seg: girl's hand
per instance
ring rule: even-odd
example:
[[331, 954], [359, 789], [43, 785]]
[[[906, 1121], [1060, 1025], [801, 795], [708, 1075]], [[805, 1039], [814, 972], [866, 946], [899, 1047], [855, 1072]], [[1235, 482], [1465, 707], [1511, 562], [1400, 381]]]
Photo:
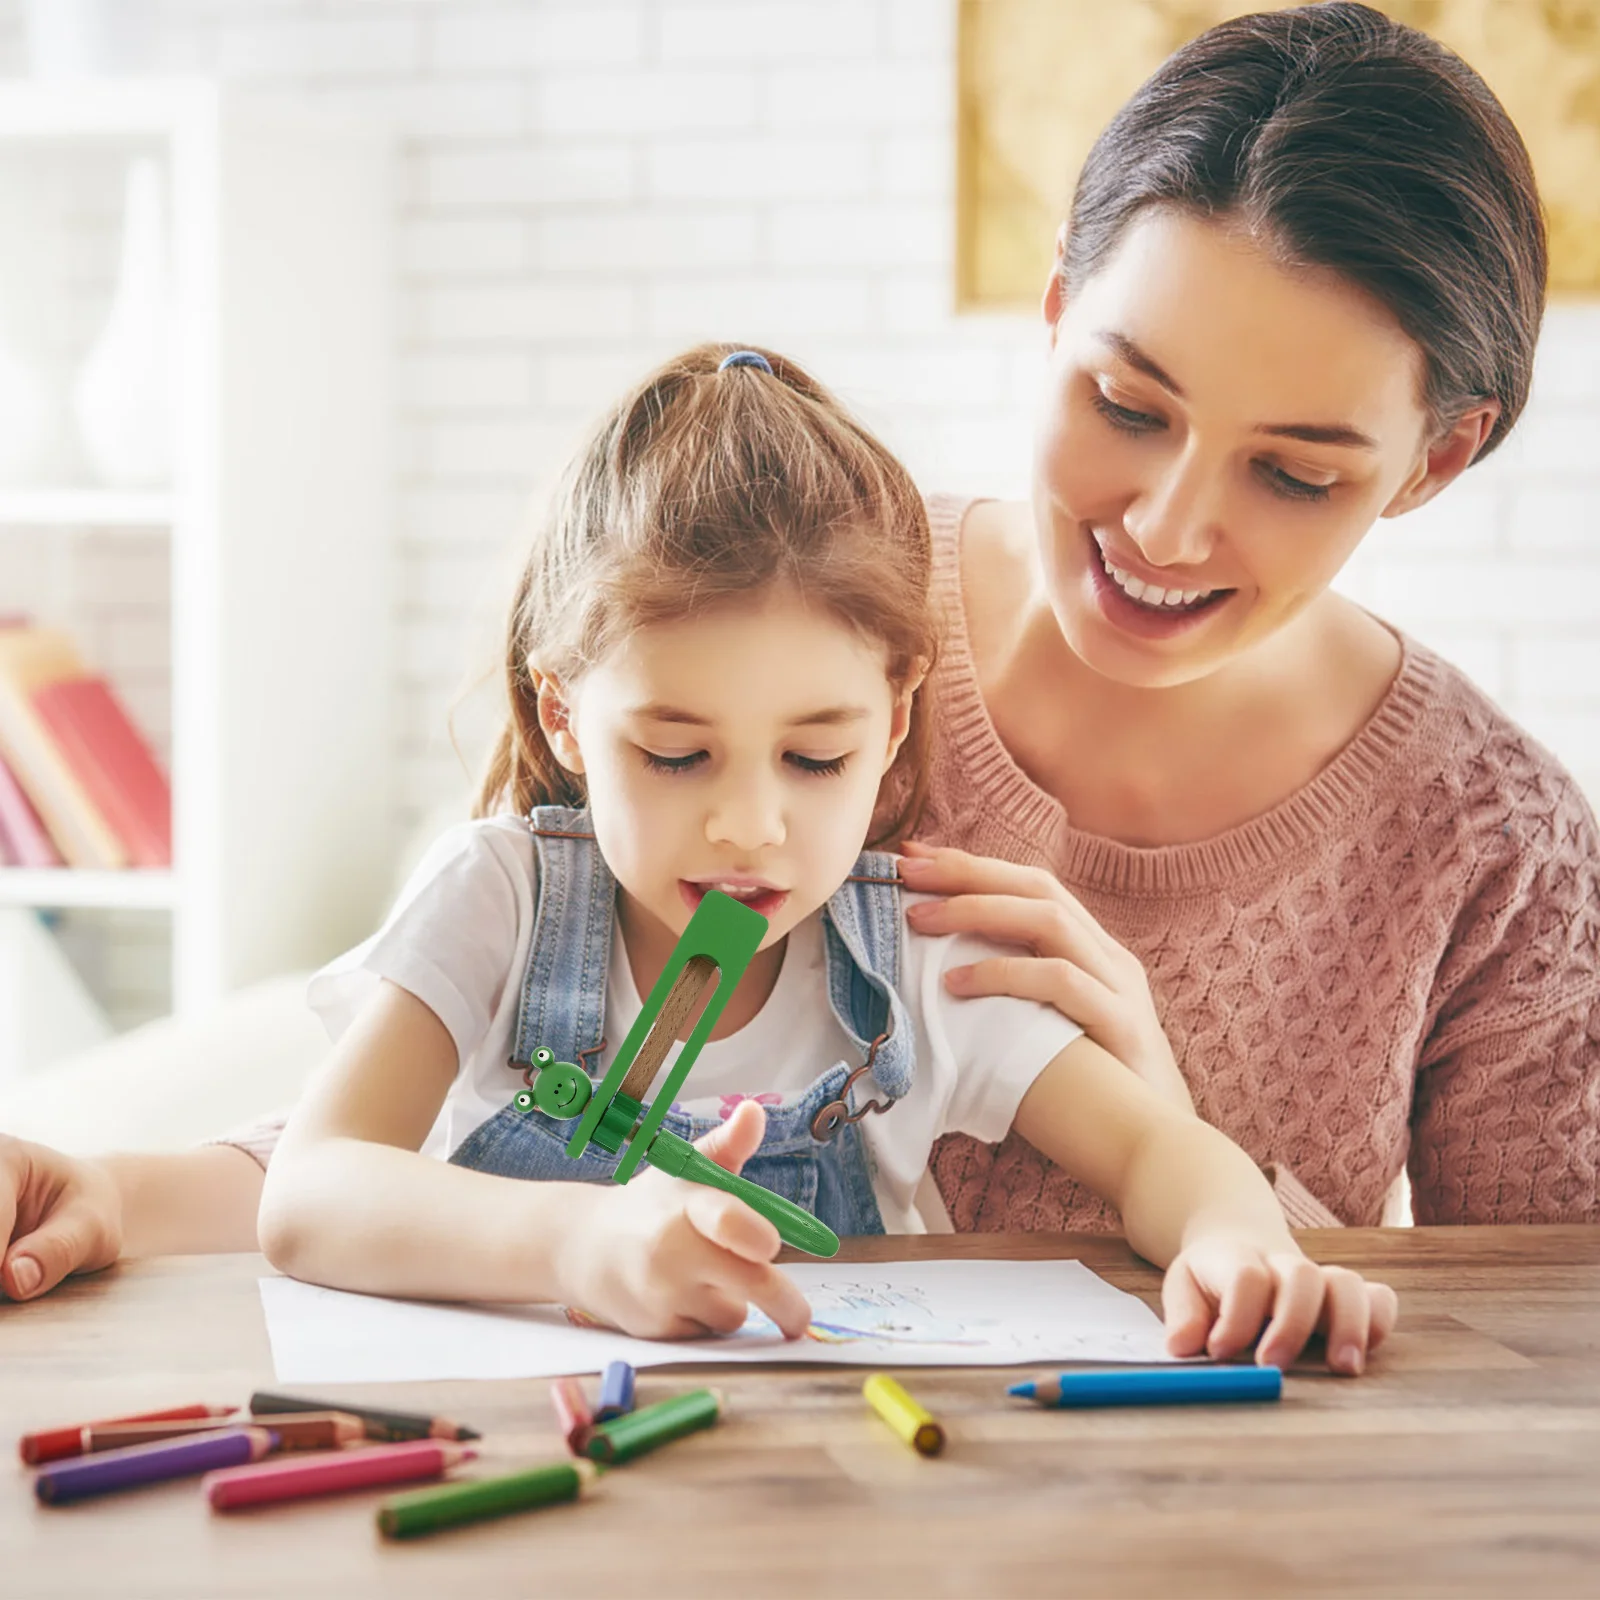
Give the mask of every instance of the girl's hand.
[[1185, 1248], [1166, 1271], [1162, 1293], [1170, 1354], [1227, 1358], [1241, 1354], [1255, 1344], [1257, 1364], [1288, 1368], [1315, 1332], [1324, 1335], [1329, 1369], [1352, 1377], [1362, 1372], [1369, 1352], [1376, 1349], [1393, 1329], [1398, 1315], [1398, 1299], [1389, 1285], [1368, 1282], [1349, 1268], [1316, 1265], [1294, 1247], [1270, 1251], [1246, 1235], [1210, 1235]]
[[[632, 1335], [653, 1338], [682, 1338], [734, 1332], [745, 1323], [751, 1302], [768, 1315], [788, 1338], [798, 1337], [810, 1323], [810, 1307], [792, 1280], [772, 1263], [781, 1243], [776, 1227], [735, 1197], [646, 1168], [626, 1184], [594, 1188], [592, 1206], [564, 1249], [558, 1278], [570, 1303]], [[742, 1102], [724, 1125], [697, 1142], [697, 1148], [734, 1174], [761, 1144], [766, 1114], [757, 1103]]]
[[1046, 871], [908, 840], [902, 847], [900, 869], [908, 887], [950, 897], [909, 907], [907, 917], [919, 932], [935, 935], [965, 931], [1030, 949], [1033, 955], [996, 956], [947, 972], [945, 982], [951, 993], [967, 996], [1002, 994], [1049, 1003], [1083, 1028], [1086, 1035], [1173, 1103], [1192, 1112], [1192, 1100], [1160, 1023], [1141, 961], [1107, 934], [1079, 901]]
[[12, 1300], [31, 1299], [50, 1291], [68, 1274], [100, 1270], [115, 1262], [122, 1248], [122, 1201], [116, 1182], [100, 1163], [66, 1155], [49, 1147], [0, 1135], [0, 1240], [5, 1241], [0, 1269], [0, 1292]]

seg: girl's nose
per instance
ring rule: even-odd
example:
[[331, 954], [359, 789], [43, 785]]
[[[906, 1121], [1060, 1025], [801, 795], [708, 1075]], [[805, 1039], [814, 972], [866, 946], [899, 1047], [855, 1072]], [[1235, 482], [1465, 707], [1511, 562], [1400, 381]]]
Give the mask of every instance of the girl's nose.
[[746, 780], [730, 786], [715, 798], [707, 814], [706, 835], [709, 843], [748, 853], [783, 845], [786, 831], [780, 795], [773, 784]]

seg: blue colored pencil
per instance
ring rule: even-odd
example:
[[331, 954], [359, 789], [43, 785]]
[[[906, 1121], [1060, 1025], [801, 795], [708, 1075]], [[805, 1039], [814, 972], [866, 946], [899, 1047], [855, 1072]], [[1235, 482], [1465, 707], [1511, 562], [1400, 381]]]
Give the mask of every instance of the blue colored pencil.
[[1160, 1405], [1279, 1400], [1282, 1390], [1282, 1373], [1272, 1366], [1214, 1365], [1102, 1371], [1074, 1371], [1037, 1383], [1031, 1381], [1011, 1386], [1007, 1393], [1047, 1407], [1076, 1408], [1133, 1405]]
[[601, 1378], [599, 1400], [594, 1413], [594, 1420], [598, 1423], [629, 1413], [634, 1409], [635, 1371], [627, 1361], [617, 1360], [608, 1365]]

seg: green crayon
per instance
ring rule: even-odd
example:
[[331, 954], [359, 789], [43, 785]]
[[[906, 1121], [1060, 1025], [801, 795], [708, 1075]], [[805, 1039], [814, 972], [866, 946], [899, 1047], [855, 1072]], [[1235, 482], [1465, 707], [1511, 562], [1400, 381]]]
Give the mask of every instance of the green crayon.
[[387, 1538], [413, 1538], [449, 1527], [577, 1499], [588, 1490], [598, 1470], [592, 1462], [569, 1460], [492, 1478], [461, 1480], [404, 1494], [386, 1501], [377, 1511], [378, 1528]]
[[608, 1466], [624, 1462], [694, 1431], [714, 1425], [720, 1418], [721, 1398], [714, 1390], [701, 1389], [660, 1402], [594, 1426], [585, 1445], [585, 1452], [592, 1460]]

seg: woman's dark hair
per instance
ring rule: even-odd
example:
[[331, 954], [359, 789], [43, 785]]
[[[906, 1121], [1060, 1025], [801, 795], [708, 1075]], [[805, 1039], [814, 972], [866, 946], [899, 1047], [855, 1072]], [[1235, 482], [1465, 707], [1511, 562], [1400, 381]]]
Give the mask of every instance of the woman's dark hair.
[[1168, 205], [1207, 219], [1236, 219], [1295, 264], [1331, 270], [1384, 305], [1425, 355], [1424, 405], [1442, 429], [1482, 398], [1499, 400], [1500, 414], [1479, 458], [1503, 440], [1526, 401], [1545, 296], [1547, 256], [1544, 222], [1528, 152], [1505, 110], [1473, 69], [1441, 44], [1363, 4], [1334, 2], [1242, 17], [1211, 28], [1166, 60], [1101, 133], [1082, 170], [1071, 209], [1061, 280], [1069, 294], [1106, 261], [1132, 219], [1147, 206]]

